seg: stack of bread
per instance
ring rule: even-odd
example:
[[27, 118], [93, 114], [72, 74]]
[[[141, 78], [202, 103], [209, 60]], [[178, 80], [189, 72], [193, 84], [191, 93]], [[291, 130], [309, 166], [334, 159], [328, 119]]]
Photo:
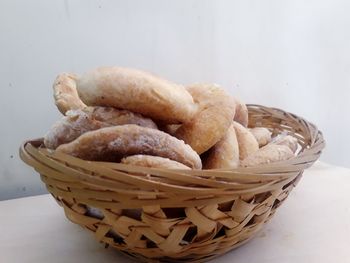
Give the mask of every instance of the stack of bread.
[[281, 134], [272, 138], [272, 130], [262, 127], [248, 128], [248, 111], [246, 105], [216, 84], [198, 84], [183, 86], [139, 70], [117, 67], [101, 67], [80, 76], [67, 73], [60, 74], [56, 79], [53, 86], [55, 102], [61, 113], [65, 115], [62, 119], [56, 122], [44, 138], [44, 147], [79, 158], [92, 161], [117, 162], [139, 166], [173, 169], [233, 169], [240, 166], [247, 167], [261, 165], [289, 159], [295, 155], [298, 147], [297, 139], [291, 136]]

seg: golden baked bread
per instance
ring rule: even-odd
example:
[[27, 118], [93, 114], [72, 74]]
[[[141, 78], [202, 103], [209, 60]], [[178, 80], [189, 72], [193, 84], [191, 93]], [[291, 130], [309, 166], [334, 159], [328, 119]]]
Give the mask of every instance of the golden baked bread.
[[180, 123], [189, 121], [197, 111], [196, 105], [193, 101], [192, 97], [184, 87], [139, 70], [119, 67], [102, 67], [91, 71], [81, 76], [77, 82], [77, 90], [82, 101], [90, 106], [110, 106], [139, 113], [157, 120], [161, 120], [165, 123]]
[[272, 141], [258, 150], [250, 155], [241, 162], [241, 165], [246, 167], [259, 165], [286, 160], [292, 158], [297, 149], [298, 145], [297, 139], [294, 137], [289, 135], [285, 135], [281, 134]]
[[195, 84], [185, 87], [140, 70], [120, 67], [99, 67], [80, 76], [69, 73], [63, 73], [57, 76], [53, 86], [55, 102], [58, 108], [65, 116], [54, 125], [44, 138], [44, 145], [48, 148], [80, 158], [93, 161], [110, 161], [147, 167], [178, 169], [202, 169], [201, 155], [203, 159], [203, 168], [208, 169], [233, 169], [239, 166], [252, 166], [284, 160], [292, 157], [300, 147], [296, 138], [282, 133], [272, 139], [270, 130], [262, 127], [248, 129], [249, 114], [246, 104], [240, 99], [232, 96], [217, 84]]
[[98, 130], [87, 132], [68, 144], [63, 144], [58, 147], [56, 151], [65, 153], [85, 160], [106, 161], [115, 161], [127, 156], [138, 154], [154, 155], [170, 159], [184, 164], [192, 168], [199, 169], [202, 167], [201, 160], [196, 152], [182, 141], [168, 134], [158, 130], [142, 127], [135, 125], [122, 125], [112, 127], [102, 128]]
[[257, 151], [253, 153], [243, 160], [241, 162], [241, 166], [246, 167], [250, 167], [259, 165], [268, 164], [274, 162], [286, 160], [292, 158], [294, 155], [290, 148], [289, 147], [285, 145], [280, 145], [271, 143], [264, 146]]
[[111, 126], [129, 124], [135, 124], [144, 127], [152, 128], [157, 130], [157, 125], [149, 118], [143, 116], [143, 115], [126, 110], [122, 110], [111, 107], [102, 107], [96, 106], [94, 107], [87, 107], [84, 111], [89, 113], [92, 118], [99, 121], [110, 124]]
[[271, 141], [271, 134], [272, 134], [267, 128], [261, 127], [256, 127], [248, 130], [250, 130], [250, 131], [256, 139], [258, 141], [259, 147], [265, 146], [267, 144]]
[[76, 87], [76, 82], [77, 76], [73, 74], [69, 73], [63, 73], [58, 75], [54, 82], [53, 86], [55, 103], [60, 112], [63, 114], [70, 110], [82, 109], [86, 107], [86, 106], [80, 99], [77, 92]]
[[121, 163], [139, 166], [156, 168], [171, 169], [190, 169], [189, 167], [181, 163], [171, 160], [167, 158], [156, 156], [146, 155], [138, 154], [140, 155], [135, 155], [126, 157], [121, 160]]
[[233, 126], [235, 130], [238, 142], [239, 148], [239, 156], [240, 160], [242, 160], [246, 158], [250, 155], [258, 150], [259, 148], [258, 142], [250, 131], [239, 123], [237, 122], [233, 122]]
[[242, 126], [247, 127], [248, 125], [248, 110], [246, 104], [240, 99], [236, 97], [234, 97], [236, 106], [236, 109], [234, 117], [234, 121], [235, 121], [241, 124]]
[[67, 112], [65, 117], [55, 123], [50, 130], [44, 137], [44, 143], [47, 148], [56, 149], [59, 145], [70, 142], [77, 138], [85, 132], [99, 129], [105, 127], [128, 124], [134, 124], [145, 127], [157, 129], [156, 125], [152, 120], [141, 115], [124, 110], [120, 110], [110, 107], [87, 107], [81, 110], [71, 110]]
[[188, 86], [187, 89], [193, 97], [199, 108], [198, 112], [191, 121], [183, 124], [176, 130], [175, 135], [178, 138], [183, 140], [188, 144], [199, 154], [201, 154], [209, 149], [217, 143], [226, 133], [232, 123], [235, 112], [235, 103], [232, 97], [223, 89], [217, 85], [213, 84], [193, 84], [195, 85]]
[[230, 169], [235, 168], [239, 166], [239, 148], [237, 139], [235, 131], [232, 125], [227, 131], [224, 137], [209, 150], [208, 154], [203, 163], [203, 169], [221, 169], [225, 168]]
[[290, 135], [286, 135], [282, 134], [278, 136], [271, 142], [274, 144], [280, 145], [284, 145], [290, 148], [293, 153], [295, 153], [298, 147], [298, 140], [294, 137]]

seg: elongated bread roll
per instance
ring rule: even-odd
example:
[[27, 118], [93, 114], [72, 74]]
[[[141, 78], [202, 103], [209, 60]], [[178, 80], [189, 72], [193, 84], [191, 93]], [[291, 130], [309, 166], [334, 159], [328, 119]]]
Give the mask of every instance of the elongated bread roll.
[[161, 120], [165, 123], [177, 123], [188, 122], [195, 115], [197, 108], [191, 96], [183, 86], [175, 84], [145, 72], [134, 69], [115, 67], [102, 67], [91, 71], [81, 76], [77, 82], [77, 90], [82, 101], [88, 105], [95, 106], [110, 106], [131, 111], [136, 112], [155, 119]]
[[271, 134], [272, 134], [267, 128], [261, 127], [257, 127], [250, 129], [250, 131], [259, 143], [259, 147], [265, 146], [267, 144], [271, 141]]
[[63, 73], [58, 75], [53, 85], [55, 103], [60, 112], [63, 114], [70, 110], [74, 110], [81, 109], [85, 108], [86, 106], [81, 100], [78, 95], [76, 88], [76, 83], [77, 75], [70, 73]]
[[70, 142], [77, 138], [85, 132], [95, 130], [105, 127], [128, 124], [134, 124], [145, 127], [157, 129], [156, 124], [151, 119], [143, 117], [144, 116], [124, 110], [120, 110], [109, 107], [87, 107], [81, 110], [71, 110], [67, 112], [65, 117], [55, 123], [50, 130], [45, 136], [44, 143], [47, 148], [56, 149], [59, 145]]
[[223, 138], [210, 149], [207, 157], [203, 165], [205, 169], [218, 169], [225, 168], [229, 169], [235, 168], [239, 166], [239, 148], [237, 139], [235, 131], [232, 125], [230, 127]]
[[248, 110], [246, 104], [240, 99], [236, 97], [235, 96], [236, 111], [234, 117], [234, 121], [235, 121], [241, 124], [242, 126], [247, 127], [248, 125], [248, 119], [249, 121], [248, 114]]
[[298, 140], [294, 137], [290, 135], [280, 135], [276, 137], [272, 142], [274, 144], [280, 145], [284, 145], [288, 147], [292, 150], [293, 153], [295, 153], [298, 147]]
[[235, 130], [238, 142], [239, 148], [239, 156], [240, 160], [242, 160], [246, 158], [250, 155], [257, 151], [259, 148], [258, 142], [250, 131], [239, 123], [237, 122], [233, 122], [233, 126]]
[[250, 155], [242, 161], [241, 162], [241, 166], [246, 167], [250, 167], [259, 165], [268, 164], [274, 162], [286, 160], [291, 158], [295, 155], [293, 153], [289, 147], [285, 145], [279, 145], [271, 143], [266, 145]]
[[195, 84], [186, 88], [191, 94], [199, 107], [199, 111], [190, 122], [182, 124], [175, 132], [176, 137], [183, 140], [188, 144], [199, 154], [201, 154], [209, 149], [217, 143], [226, 133], [232, 123], [235, 110], [235, 104], [233, 98], [222, 88], [214, 84]]
[[170, 159], [184, 164], [192, 168], [199, 169], [202, 167], [201, 160], [196, 152], [182, 141], [170, 135], [158, 130], [142, 127], [135, 125], [122, 125], [112, 127], [102, 128], [98, 130], [87, 132], [68, 144], [63, 144], [58, 147], [56, 151], [65, 153], [85, 160], [106, 161], [113, 161], [121, 159], [123, 157], [138, 154], [142, 154], [158, 156]]

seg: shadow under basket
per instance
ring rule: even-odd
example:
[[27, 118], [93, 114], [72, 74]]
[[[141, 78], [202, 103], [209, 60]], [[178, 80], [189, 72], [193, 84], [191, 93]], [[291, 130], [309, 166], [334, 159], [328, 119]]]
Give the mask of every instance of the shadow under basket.
[[42, 139], [25, 142], [20, 149], [20, 155], [23, 161], [34, 168], [40, 175], [48, 190], [62, 207], [68, 219], [92, 232], [97, 240], [117, 249], [135, 259], [148, 262], [202, 262], [223, 254], [239, 246], [254, 236], [272, 216], [298, 182], [304, 170], [309, 167], [318, 159], [325, 144], [322, 134], [316, 126], [297, 116], [278, 109], [255, 105], [248, 105], [249, 113], [249, 123], [251, 127], [268, 127], [275, 135], [283, 132], [291, 135], [298, 139], [299, 149], [298, 155], [289, 160], [255, 167], [230, 170], [176, 170], [147, 168], [115, 163], [86, 161], [45, 149]]

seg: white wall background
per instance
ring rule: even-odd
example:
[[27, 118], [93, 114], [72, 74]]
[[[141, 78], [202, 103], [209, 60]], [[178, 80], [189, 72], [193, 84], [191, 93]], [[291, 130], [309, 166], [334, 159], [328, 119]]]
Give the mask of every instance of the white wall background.
[[149, 70], [179, 83], [204, 82], [215, 82], [224, 86], [247, 102], [279, 107], [298, 114], [316, 123], [324, 133], [328, 145], [321, 159], [330, 163], [350, 167], [349, 147], [350, 59], [350, 0], [273, 1], [246, 0], [238, 1], [165, 1], [161, 0], [141, 1], [34, 0], [28, 1], [0, 0], [0, 117], [1, 121], [0, 138], [0, 199], [43, 193], [45, 190], [36, 173], [21, 162], [17, 154], [20, 143], [26, 139], [42, 136], [60, 115], [53, 104], [51, 86], [56, 74], [63, 71], [82, 72], [100, 65], [120, 65]]

